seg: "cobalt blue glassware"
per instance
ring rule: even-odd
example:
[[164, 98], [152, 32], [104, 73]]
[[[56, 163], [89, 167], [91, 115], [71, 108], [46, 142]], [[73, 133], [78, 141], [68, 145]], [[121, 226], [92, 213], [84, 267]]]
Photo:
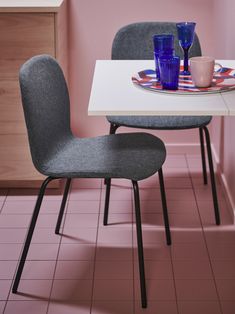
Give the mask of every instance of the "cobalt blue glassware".
[[170, 90], [177, 90], [178, 88], [179, 77], [180, 63], [180, 57], [176, 56], [160, 56], [159, 59], [159, 63], [160, 79], [162, 86], [163, 89]]
[[171, 34], [162, 34], [160, 35], [154, 35], [153, 38], [154, 50], [154, 54], [156, 73], [157, 79], [160, 79], [160, 76], [158, 64], [158, 58], [163, 55], [167, 55], [172, 56], [174, 52], [174, 36]]
[[192, 22], [181, 22], [183, 23], [178, 23], [176, 24], [178, 33], [179, 43], [182, 48], [184, 52], [184, 69], [181, 73], [181, 74], [186, 75], [190, 75], [190, 73], [188, 67], [188, 54], [189, 50], [192, 45], [194, 38], [194, 34], [196, 23]]

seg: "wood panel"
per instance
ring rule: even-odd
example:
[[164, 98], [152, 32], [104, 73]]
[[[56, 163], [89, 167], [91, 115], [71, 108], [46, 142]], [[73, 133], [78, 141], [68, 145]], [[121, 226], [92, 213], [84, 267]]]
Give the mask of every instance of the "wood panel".
[[[33, 56], [39, 54], [49, 54], [56, 57], [56, 33], [57, 29], [55, 29], [56, 17], [56, 13], [0, 13], [0, 43], [1, 47], [0, 52], [0, 187], [39, 187], [44, 177], [35, 169], [31, 159], [26, 131], [26, 129], [21, 101], [20, 90], [18, 79], [20, 66], [28, 59]], [[59, 188], [59, 181], [55, 181], [49, 186], [55, 188]]]
[[10, 13], [8, 14], [0, 13], [0, 41], [1, 45], [0, 54], [0, 59], [15, 59], [17, 55], [17, 59], [22, 59], [26, 60], [34, 55], [46, 53], [54, 56], [54, 14], [46, 13], [48, 14], [19, 13]]

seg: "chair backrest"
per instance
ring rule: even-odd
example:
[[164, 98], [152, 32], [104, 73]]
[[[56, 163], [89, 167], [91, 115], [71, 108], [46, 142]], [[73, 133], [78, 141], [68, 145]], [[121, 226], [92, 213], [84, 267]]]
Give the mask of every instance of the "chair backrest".
[[[177, 55], [183, 58], [183, 53], [178, 41], [178, 36], [177, 32], [176, 23], [170, 22], [141, 22], [127, 25], [121, 28], [117, 33], [113, 41], [112, 50], [112, 59], [117, 60], [124, 60], [129, 59], [138, 60], [153, 59], [153, 34], [173, 34], [175, 39], [174, 43], [176, 55]], [[196, 56], [201, 56], [201, 49], [198, 37], [195, 33], [194, 42], [189, 52], [189, 57]]]
[[56, 154], [60, 147], [67, 138], [71, 136], [70, 123], [70, 104], [67, 86], [62, 70], [56, 61], [51, 57], [47, 55], [40, 55], [32, 58], [22, 65], [19, 76], [22, 100], [30, 147], [31, 154], [33, 162], [38, 171], [43, 173], [43, 167], [46, 161], [50, 158], [51, 154]]

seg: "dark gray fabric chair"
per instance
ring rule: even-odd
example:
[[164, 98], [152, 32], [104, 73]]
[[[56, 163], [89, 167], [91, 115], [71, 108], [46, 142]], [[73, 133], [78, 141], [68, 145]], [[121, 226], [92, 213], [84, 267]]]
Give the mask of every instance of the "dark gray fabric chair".
[[72, 178], [106, 178], [107, 182], [105, 202], [104, 224], [107, 225], [111, 178], [123, 178], [132, 180], [134, 193], [138, 250], [142, 304], [143, 308], [147, 306], [142, 237], [140, 209], [138, 181], [147, 178], [158, 171], [161, 189], [167, 244], [171, 244], [171, 239], [168, 218], [162, 170], [162, 166], [166, 157], [165, 144], [155, 136], [145, 133], [138, 133], [102, 136], [94, 138], [77, 138], [73, 136], [70, 127], [70, 104], [67, 86], [61, 69], [57, 63], [51, 56], [41, 55], [32, 58], [23, 65], [20, 71], [20, 83], [22, 100], [32, 159], [36, 169], [47, 177], [41, 186], [36, 203], [13, 286], [13, 293], [17, 292], [22, 272], [45, 191], [49, 182], [53, 180], [63, 178], [67, 179], [64, 193], [56, 228], [56, 232], [58, 235]]
[[[121, 126], [136, 128], [158, 130], [179, 130], [199, 128], [199, 133], [201, 148], [202, 164], [204, 184], [207, 184], [207, 174], [205, 156], [203, 131], [206, 139], [208, 157], [214, 207], [216, 224], [220, 225], [220, 217], [217, 196], [213, 165], [210, 142], [210, 137], [209, 132], [206, 126], [209, 124], [212, 118], [211, 116], [156, 116], [152, 117], [148, 116], [108, 116], [107, 119], [111, 125], [110, 128], [110, 134], [115, 133], [117, 129]], [[183, 58], [183, 53], [178, 41], [178, 37], [176, 23], [170, 22], [140, 22], [125, 26], [118, 31], [113, 41], [112, 50], [112, 59], [122, 60], [135, 59], [133, 60], [153, 59], [153, 34], [173, 34], [175, 38], [174, 44], [176, 54]], [[189, 53], [189, 57], [201, 55], [201, 49], [198, 37], [195, 33], [194, 41]]]

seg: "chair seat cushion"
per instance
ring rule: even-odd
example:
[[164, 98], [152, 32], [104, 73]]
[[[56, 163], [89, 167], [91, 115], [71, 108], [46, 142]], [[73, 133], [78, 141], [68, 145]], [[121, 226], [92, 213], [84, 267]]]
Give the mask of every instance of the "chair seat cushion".
[[64, 177], [103, 178], [124, 178], [138, 181], [146, 178], [152, 175], [160, 169], [166, 158], [166, 152], [164, 144], [161, 140], [151, 134], [143, 133], [133, 133], [129, 134], [121, 134], [104, 136], [93, 138], [83, 138], [81, 139], [72, 137], [68, 140], [64, 141], [64, 146], [51, 149], [49, 156], [48, 161], [40, 167], [39, 171], [48, 176], [59, 177]]
[[171, 130], [189, 129], [194, 128], [198, 128], [206, 125], [211, 122], [212, 116], [107, 116], [108, 121], [111, 123], [122, 126], [139, 128], [148, 129]]

